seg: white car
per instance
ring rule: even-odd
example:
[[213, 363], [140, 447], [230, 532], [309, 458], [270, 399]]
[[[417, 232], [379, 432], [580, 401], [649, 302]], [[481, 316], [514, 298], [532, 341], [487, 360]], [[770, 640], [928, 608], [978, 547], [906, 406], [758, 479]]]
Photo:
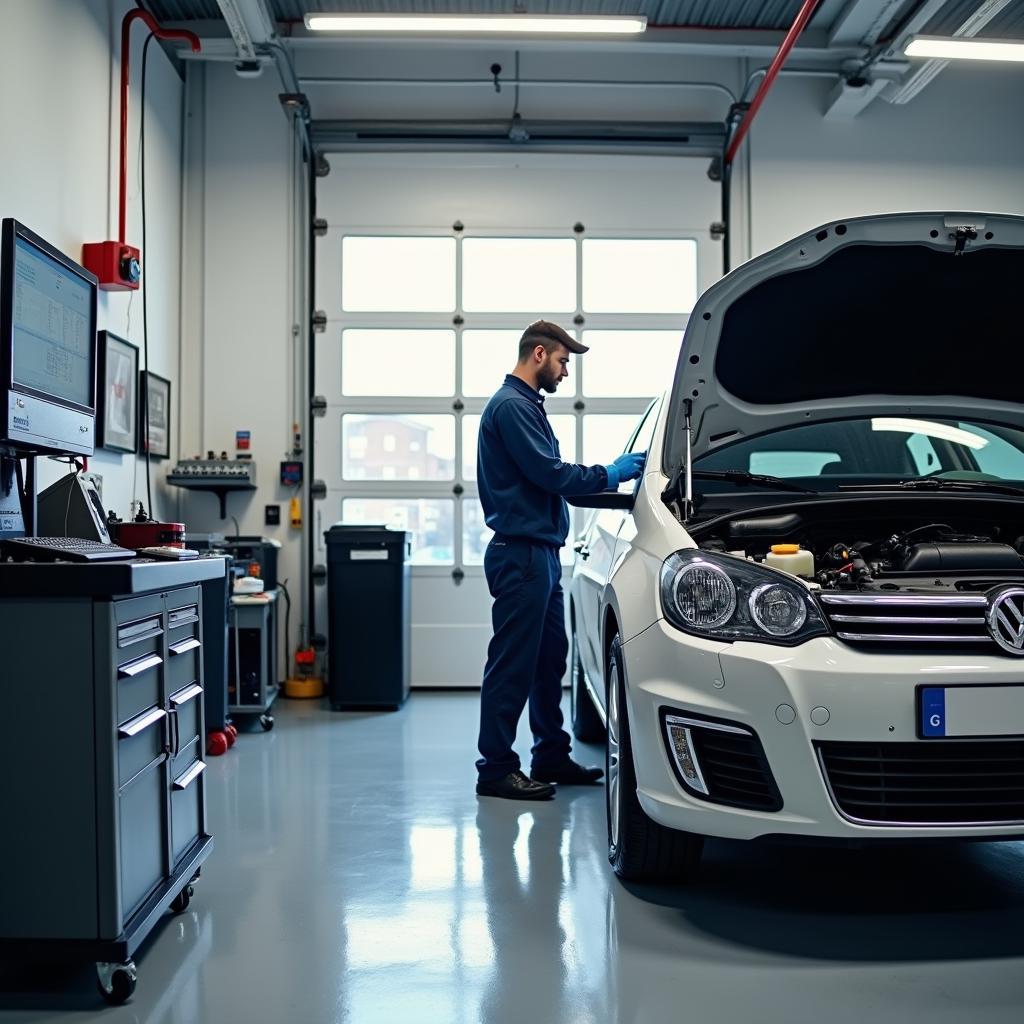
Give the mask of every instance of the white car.
[[607, 741], [608, 848], [614, 871], [625, 879], [683, 879], [696, 868], [704, 837], [807, 837], [844, 841], [1024, 838], [1024, 217], [918, 213], [878, 216], [828, 224], [740, 267], [705, 293], [690, 316], [673, 385], [645, 414], [626, 450], [649, 451], [637, 486], [573, 501], [593, 509], [579, 538], [570, 591], [572, 719], [578, 739]]

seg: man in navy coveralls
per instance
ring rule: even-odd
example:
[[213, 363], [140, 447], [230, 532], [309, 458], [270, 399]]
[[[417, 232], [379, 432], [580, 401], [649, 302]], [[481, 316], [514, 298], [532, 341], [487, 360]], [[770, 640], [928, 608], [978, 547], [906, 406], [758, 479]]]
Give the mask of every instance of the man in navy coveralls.
[[[482, 682], [477, 794], [525, 800], [549, 799], [556, 793], [553, 785], [596, 784], [604, 771], [582, 766], [570, 758], [571, 740], [564, 730], [560, 702], [568, 645], [565, 629], [559, 550], [566, 540], [570, 522], [565, 498], [616, 489], [620, 482], [638, 478], [643, 468], [644, 453], [621, 454], [611, 465], [583, 466], [562, 462], [557, 441], [545, 413], [543, 391], [553, 394], [566, 374], [571, 353], [582, 354], [589, 350], [556, 325], [542, 320], [528, 326], [520, 341], [518, 363], [483, 411], [479, 430], [478, 459], [479, 494], [487, 524], [495, 532], [485, 554], [484, 569], [493, 602], [492, 615], [493, 632]], [[528, 700], [533, 739], [531, 777], [526, 777], [512, 748], [519, 718]]]

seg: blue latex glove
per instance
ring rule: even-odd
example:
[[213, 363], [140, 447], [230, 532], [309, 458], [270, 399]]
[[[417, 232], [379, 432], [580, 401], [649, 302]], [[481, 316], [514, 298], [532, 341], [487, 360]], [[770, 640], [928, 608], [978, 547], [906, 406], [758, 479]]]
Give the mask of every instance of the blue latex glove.
[[619, 483], [635, 479], [641, 475], [646, 457], [646, 452], [639, 452], [620, 455], [614, 462], [606, 467], [608, 478], [608, 490], [618, 489]]

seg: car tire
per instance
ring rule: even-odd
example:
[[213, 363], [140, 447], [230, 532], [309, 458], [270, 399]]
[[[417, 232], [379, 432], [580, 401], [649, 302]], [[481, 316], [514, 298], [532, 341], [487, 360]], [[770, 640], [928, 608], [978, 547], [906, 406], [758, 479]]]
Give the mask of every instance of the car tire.
[[605, 727], [599, 715], [585, 683], [584, 672], [580, 656], [579, 643], [574, 628], [571, 637], [570, 682], [570, 711], [572, 731], [575, 738], [581, 742], [590, 743], [604, 742], [605, 737]]
[[648, 817], [641, 806], [636, 792], [637, 784], [632, 752], [620, 642], [617, 634], [612, 641], [608, 658], [607, 687], [608, 738], [606, 758], [606, 799], [609, 861], [619, 879], [641, 882], [681, 882], [689, 880], [697, 870], [703, 847], [703, 837], [663, 826]]

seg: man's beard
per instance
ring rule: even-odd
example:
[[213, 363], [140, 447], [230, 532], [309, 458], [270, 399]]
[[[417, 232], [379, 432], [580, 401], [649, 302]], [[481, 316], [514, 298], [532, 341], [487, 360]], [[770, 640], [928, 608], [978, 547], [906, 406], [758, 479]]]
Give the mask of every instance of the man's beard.
[[550, 369], [547, 369], [538, 375], [539, 382], [543, 390], [551, 394], [556, 392], [561, 376]]

